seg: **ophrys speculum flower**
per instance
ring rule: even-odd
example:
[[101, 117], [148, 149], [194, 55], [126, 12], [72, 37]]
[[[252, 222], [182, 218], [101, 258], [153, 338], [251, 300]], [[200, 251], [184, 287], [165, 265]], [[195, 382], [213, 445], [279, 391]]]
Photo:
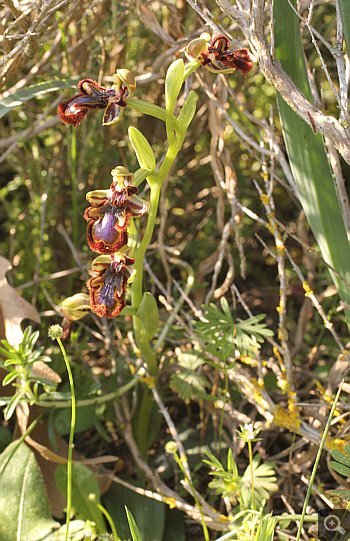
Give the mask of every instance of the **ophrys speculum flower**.
[[134, 263], [134, 259], [130, 258], [126, 254], [118, 252], [112, 256], [102, 255], [96, 258], [92, 264], [92, 269], [95, 274], [86, 284], [90, 292], [90, 302], [92, 310], [102, 317], [112, 318], [117, 316], [126, 305], [125, 296], [127, 286], [133, 279], [135, 273], [134, 269], [127, 269]]
[[89, 192], [86, 196], [87, 200], [92, 206], [87, 209], [84, 214], [84, 218], [89, 222], [87, 232], [87, 238], [90, 249], [101, 254], [113, 254], [127, 244], [128, 240], [127, 228], [131, 218], [135, 218], [140, 217], [147, 212], [148, 206], [146, 202], [136, 195], [138, 188], [132, 185], [134, 181], [134, 175], [130, 173], [123, 167], [117, 167], [112, 171], [113, 181], [109, 190], [97, 190]]
[[109, 90], [91, 79], [84, 79], [79, 82], [78, 86], [80, 93], [58, 105], [57, 109], [60, 119], [65, 123], [78, 126], [90, 110], [97, 109], [105, 109], [102, 125], [110, 125], [119, 121], [124, 109], [127, 105], [127, 99], [131, 97], [136, 87], [135, 79], [129, 70], [123, 69], [119, 69], [112, 78], [114, 83]]

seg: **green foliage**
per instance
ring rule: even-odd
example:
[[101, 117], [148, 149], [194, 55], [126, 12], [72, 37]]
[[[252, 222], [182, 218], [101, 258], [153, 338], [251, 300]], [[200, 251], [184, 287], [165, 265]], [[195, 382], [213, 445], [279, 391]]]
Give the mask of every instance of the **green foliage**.
[[53, 541], [50, 535], [60, 525], [52, 519], [43, 481], [38, 469], [34, 455], [25, 443], [13, 441], [0, 456], [0, 507], [1, 511], [0, 530], [0, 541], [37, 541], [44, 538]]
[[[23, 397], [33, 400], [38, 399], [38, 383], [49, 389], [57, 387], [52, 380], [45, 377], [45, 370], [41, 368], [40, 375], [32, 372], [34, 363], [40, 361], [45, 364], [51, 362], [50, 358], [41, 354], [45, 348], [41, 347], [34, 349], [39, 336], [39, 331], [33, 332], [29, 325], [24, 332], [23, 339], [17, 350], [5, 340], [1, 340], [4, 347], [0, 347], [0, 354], [4, 356], [5, 360], [0, 360], [0, 364], [8, 373], [3, 380], [3, 386], [11, 384], [20, 390], [14, 394], [7, 404], [4, 414], [5, 419], [9, 419], [12, 415], [17, 405]], [[17, 378], [21, 381], [16, 383]]]
[[156, 164], [154, 154], [152, 149], [149, 143], [146, 138], [138, 129], [134, 127], [129, 127], [129, 135], [130, 141], [134, 149], [138, 159], [141, 168], [151, 171], [151, 174], [154, 174], [156, 169]]
[[152, 340], [155, 334], [158, 330], [159, 324], [159, 314], [157, 304], [155, 299], [153, 295], [149, 292], [144, 292], [141, 303], [138, 308], [136, 315], [140, 320], [142, 324], [142, 339], [148, 341]]
[[[315, 135], [310, 126], [303, 121], [278, 94], [279, 110], [283, 134], [293, 175], [299, 191], [302, 205], [313, 232], [325, 261], [349, 283], [350, 279], [350, 247], [338, 196], [321, 134]], [[312, 97], [308, 77], [298, 17], [284, 0], [274, 0], [275, 38], [276, 57], [281, 61], [283, 68], [293, 80], [296, 85], [312, 103]], [[330, 272], [342, 300], [350, 304], [350, 294], [348, 286], [336, 275]], [[295, 0], [291, 5], [296, 6]]]
[[126, 506], [126, 511], [130, 529], [132, 536], [133, 541], [142, 541], [142, 539], [136, 523], [132, 515]]
[[[231, 449], [229, 449], [226, 468], [212, 453], [206, 451], [207, 459], [202, 460], [214, 470], [209, 473], [217, 478], [209, 483], [209, 487], [216, 490], [216, 494], [225, 497], [229, 497], [233, 504], [239, 503], [241, 510], [252, 508], [252, 475], [250, 464], [241, 477], [238, 473], [238, 469], [233, 457]], [[275, 483], [276, 479], [272, 463], [267, 463], [260, 464], [261, 456], [257, 454], [252, 461], [254, 483], [255, 495], [256, 500], [261, 504], [270, 497], [271, 493], [278, 490], [278, 485]]]
[[336, 471], [347, 478], [350, 477], [350, 445], [346, 443], [345, 446], [345, 452], [335, 449], [331, 449], [331, 456], [337, 461], [330, 461], [330, 466]]
[[206, 363], [199, 357], [200, 353], [182, 353], [178, 355], [178, 364], [181, 368], [180, 372], [171, 375], [171, 388], [178, 393], [179, 396], [188, 404], [193, 397], [197, 395], [201, 396], [205, 393], [205, 389], [210, 386], [210, 385], [206, 378], [195, 371]]
[[166, 541], [167, 537], [166, 530], [165, 513], [166, 505], [162, 502], [140, 495], [133, 491], [113, 482], [108, 491], [103, 497], [103, 503], [111, 516], [117, 529], [118, 535], [121, 539], [125, 540], [130, 538], [130, 531], [125, 513], [125, 505], [135, 518], [135, 519], [142, 537], [143, 541]]
[[350, 46], [350, 15], [348, 7], [349, 7], [346, 1], [347, 0], [338, 0], [339, 11], [341, 16], [342, 25], [343, 25], [344, 36], [346, 44], [346, 46], [349, 56]]
[[0, 100], [0, 119], [15, 107], [22, 105], [26, 102], [37, 97], [54, 91], [76, 87], [77, 83], [77, 79], [68, 79], [66, 80], [61, 80], [45, 82], [30, 86], [14, 91], [9, 90], [9, 95]]
[[223, 312], [213, 304], [202, 306], [207, 321], [201, 321], [195, 322], [195, 326], [201, 337], [204, 342], [211, 346], [211, 352], [216, 350], [216, 354], [228, 356], [230, 355], [235, 356], [236, 348], [242, 355], [254, 355], [254, 349], [261, 347], [265, 337], [273, 336], [273, 332], [269, 329], [265, 323], [260, 323], [264, 318], [266, 314], [260, 314], [240, 322], [235, 323], [230, 310], [227, 300], [222, 296], [220, 300]]

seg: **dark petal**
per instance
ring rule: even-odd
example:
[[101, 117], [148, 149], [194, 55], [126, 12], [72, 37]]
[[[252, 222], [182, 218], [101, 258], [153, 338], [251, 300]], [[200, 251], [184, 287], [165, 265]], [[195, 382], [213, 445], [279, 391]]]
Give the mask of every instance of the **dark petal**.
[[110, 100], [117, 97], [117, 93], [115, 89], [107, 89], [104, 87], [99, 85], [94, 81], [90, 79], [85, 79], [80, 81], [78, 85], [80, 91], [85, 95], [90, 96], [94, 98], [98, 98], [102, 99], [106, 101], [106, 105], [108, 104], [108, 100]]
[[104, 115], [102, 124], [105, 125], [111, 125], [119, 121], [122, 114], [122, 110], [120, 106], [115, 102], [111, 102], [107, 107]]
[[252, 61], [250, 57], [249, 53], [247, 49], [241, 49], [236, 51], [222, 57], [220, 59], [223, 65], [229, 68], [234, 68], [242, 72], [244, 76], [252, 69]]
[[[129, 266], [134, 264], [135, 263], [135, 259], [131, 258], [132, 257], [125, 256], [125, 266]], [[128, 274], [128, 279], [130, 275], [130, 274], [128, 270], [126, 269], [124, 270], [126, 270]]]
[[[215, 51], [219, 52], [228, 51], [230, 43], [227, 37], [223, 35], [218, 35], [212, 42], [210, 47], [209, 48], [209, 52], [215, 52]], [[212, 50], [210, 49], [214, 49], [214, 51]]]
[[57, 108], [57, 111], [60, 118], [64, 123], [71, 124], [75, 126], [79, 125], [90, 109], [104, 109], [107, 104], [100, 98], [93, 98], [89, 96], [85, 96], [81, 94], [79, 94], [68, 100], [59, 104]]
[[101, 109], [105, 109], [107, 105], [106, 101], [99, 97], [94, 97], [79, 95], [69, 101], [64, 114], [74, 114], [78, 108], [96, 109], [95, 108]]
[[80, 91], [80, 92], [86, 95], [93, 96], [99, 96], [107, 90], [106, 88], [99, 85], [98, 84], [98, 83], [91, 79], [85, 79], [80, 81], [79, 80], [78, 87]]
[[82, 107], [76, 110], [75, 114], [66, 114], [66, 110], [71, 101], [77, 98], [77, 96], [67, 101], [60, 103], [57, 107], [57, 111], [58, 115], [62, 122], [73, 125], [76, 127], [79, 125], [90, 109]]

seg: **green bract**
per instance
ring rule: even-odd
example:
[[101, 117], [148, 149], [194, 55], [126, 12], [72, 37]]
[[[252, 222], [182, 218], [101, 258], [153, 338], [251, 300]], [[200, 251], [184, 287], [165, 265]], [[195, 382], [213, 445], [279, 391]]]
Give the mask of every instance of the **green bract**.
[[159, 323], [159, 314], [157, 304], [155, 299], [153, 295], [149, 292], [145, 292], [144, 294], [136, 315], [141, 321], [143, 328], [142, 338], [145, 340], [150, 341], [154, 336], [158, 329]]
[[130, 141], [134, 149], [141, 167], [142, 168], [151, 170], [153, 174], [156, 172], [156, 164], [154, 154], [152, 149], [147, 140], [144, 136], [137, 128], [133, 127], [129, 127], [129, 135]]
[[196, 109], [196, 105], [198, 97], [196, 93], [191, 90], [181, 110], [177, 120], [177, 127], [176, 125], [177, 132], [180, 136], [181, 140], [181, 144], [186, 135], [188, 127], [192, 120], [194, 116]]
[[173, 113], [179, 93], [181, 89], [183, 83], [184, 75], [184, 64], [182, 59], [179, 59], [171, 64], [167, 72], [165, 83], [165, 89], [166, 109], [167, 115]]

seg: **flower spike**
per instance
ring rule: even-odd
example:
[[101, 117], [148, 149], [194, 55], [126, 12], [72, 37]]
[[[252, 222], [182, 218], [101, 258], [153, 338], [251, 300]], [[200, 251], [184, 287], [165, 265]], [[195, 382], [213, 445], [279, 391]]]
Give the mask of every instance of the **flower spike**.
[[[77, 127], [91, 109], [104, 109], [103, 125], [110, 125], [118, 122], [123, 112], [123, 108], [127, 106], [127, 100], [132, 94], [136, 87], [133, 75], [127, 70], [117, 70], [117, 74], [113, 75], [113, 82], [118, 81], [118, 84], [113, 84], [112, 88], [108, 89], [99, 85], [93, 79], [84, 79], [79, 82], [78, 86], [80, 93], [66, 101], [59, 104], [57, 108], [58, 115], [64, 123], [71, 124]], [[121, 72], [120, 76], [117, 75]]]
[[122, 252], [118, 252], [112, 256], [102, 255], [96, 258], [92, 264], [92, 269], [95, 274], [88, 282], [87, 286], [90, 292], [90, 302], [92, 310], [102, 317], [112, 318], [117, 316], [126, 305], [125, 296], [127, 285], [132, 281], [136, 271], [126, 268], [134, 264], [134, 260]]

